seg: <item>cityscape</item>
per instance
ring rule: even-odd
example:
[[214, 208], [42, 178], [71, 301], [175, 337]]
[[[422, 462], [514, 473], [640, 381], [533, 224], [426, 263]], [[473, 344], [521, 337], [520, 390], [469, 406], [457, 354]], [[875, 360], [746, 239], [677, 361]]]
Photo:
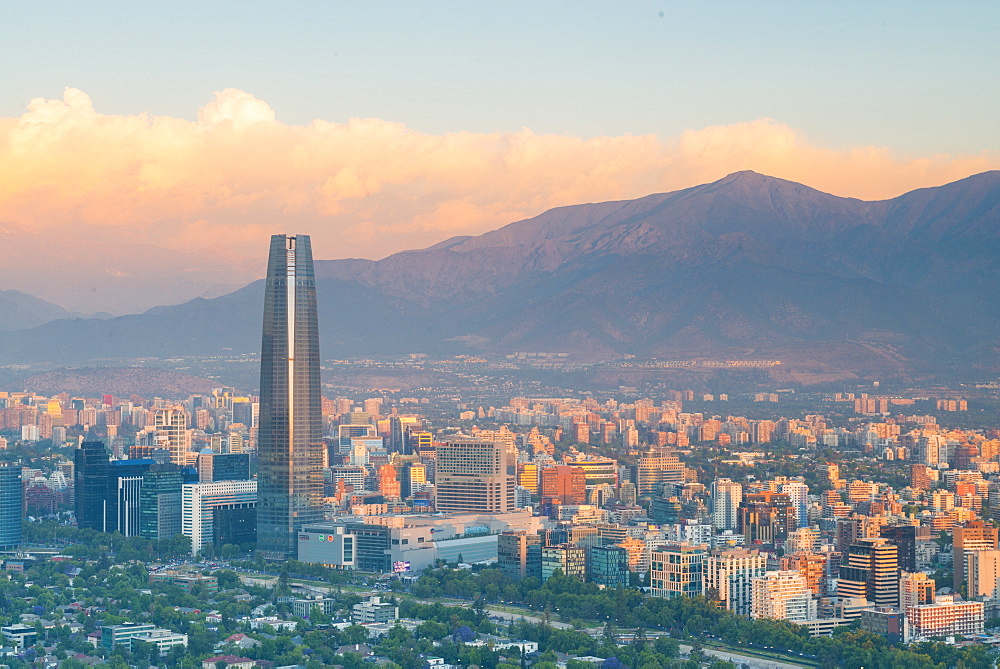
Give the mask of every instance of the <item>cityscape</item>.
[[0, 669], [995, 669], [1000, 661], [1000, 207], [1000, 147], [996, 127], [997, 3], [543, 3], [102, 3], [14, 2], [3, 23], [5, 86], [0, 95]]

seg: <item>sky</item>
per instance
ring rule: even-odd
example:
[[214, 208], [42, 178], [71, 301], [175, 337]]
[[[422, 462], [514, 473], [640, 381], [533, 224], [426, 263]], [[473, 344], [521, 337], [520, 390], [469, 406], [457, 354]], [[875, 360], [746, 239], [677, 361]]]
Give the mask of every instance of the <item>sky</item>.
[[318, 257], [382, 257], [393, 252], [430, 245], [453, 235], [476, 234], [567, 204], [630, 198], [697, 185], [745, 168], [793, 180], [842, 196], [881, 199], [1000, 167], [1000, 93], [995, 66], [1000, 62], [1000, 3], [992, 2], [501, 2], [61, 2], [12, 0], [0, 26], [0, 222], [23, 230], [186, 249], [217, 246], [237, 254], [260, 255], [270, 233], [310, 233]]

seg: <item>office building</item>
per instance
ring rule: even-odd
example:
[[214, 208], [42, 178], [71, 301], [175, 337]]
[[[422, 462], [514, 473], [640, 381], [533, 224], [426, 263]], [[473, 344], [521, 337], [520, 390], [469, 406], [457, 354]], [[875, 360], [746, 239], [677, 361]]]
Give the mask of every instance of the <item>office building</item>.
[[628, 553], [626, 549], [611, 545], [596, 545], [587, 548], [587, 577], [590, 582], [610, 588], [626, 588], [629, 584]]
[[703, 545], [666, 544], [653, 551], [651, 555], [651, 595], [670, 599], [683, 596], [703, 596], [705, 592], [704, 565], [707, 554], [707, 547]]
[[664, 486], [669, 483], [684, 483], [684, 466], [669, 448], [654, 448], [639, 458], [636, 470], [636, 481], [637, 491], [640, 496], [658, 496], [662, 494]]
[[539, 534], [513, 530], [503, 532], [498, 535], [498, 568], [510, 577], [516, 579], [521, 579], [527, 577], [541, 578], [541, 548], [542, 540]]
[[750, 615], [753, 619], [766, 618], [799, 622], [816, 618], [816, 605], [804, 576], [796, 571], [768, 571], [762, 576], [752, 578], [751, 608]]
[[74, 453], [74, 470], [75, 492], [74, 508], [78, 527], [100, 531], [105, 531], [106, 500], [109, 470], [109, 456], [104, 444], [92, 431]]
[[181, 520], [181, 491], [184, 477], [179, 466], [169, 463], [152, 465], [143, 475], [142, 485], [139, 494], [139, 535], [146, 539], [161, 540], [181, 534], [182, 525]]
[[250, 455], [245, 453], [225, 453], [203, 452], [198, 455], [197, 466], [200, 483], [205, 483], [232, 480], [250, 480]]
[[972, 521], [963, 527], [956, 527], [953, 532], [953, 567], [954, 571], [953, 590], [959, 592], [966, 581], [966, 552], [982, 550], [997, 550], [998, 546], [998, 528], [986, 525], [984, 521]]
[[714, 550], [705, 559], [705, 584], [706, 596], [721, 602], [728, 609], [742, 615], [749, 615], [751, 602], [751, 580], [755, 577], [763, 576], [767, 569], [767, 555], [759, 550], [751, 549]]
[[298, 531], [304, 524], [322, 521], [322, 431], [319, 342], [315, 282], [310, 237], [273, 235], [271, 241], [265, 287], [262, 336], [258, 462], [257, 551], [267, 559], [292, 559], [296, 556]]
[[182, 489], [182, 534], [191, 538], [193, 556], [209, 543], [219, 546], [226, 544], [238, 545], [252, 543], [256, 538], [257, 508], [257, 481], [223, 481], [225, 482], [183, 484]]
[[542, 505], [558, 505], [565, 504], [574, 505], [585, 504], [587, 500], [587, 494], [584, 470], [580, 467], [564, 465], [560, 465], [543, 469], [541, 473], [541, 487], [540, 496]]
[[104, 532], [118, 532], [127, 537], [140, 536], [141, 504], [141, 493], [144, 475], [157, 463], [152, 459], [133, 459], [129, 460], [114, 460], [109, 463], [105, 504], [105, 519]]
[[889, 607], [872, 607], [862, 611], [860, 618], [861, 629], [883, 636], [891, 643], [896, 644], [909, 642], [908, 622], [904, 613], [897, 609]]
[[737, 515], [739, 530], [744, 536], [747, 545], [778, 545], [784, 543], [789, 533], [798, 528], [797, 511], [786, 494], [765, 491], [760, 493], [752, 493], [745, 496], [738, 508]]
[[724, 478], [715, 480], [711, 486], [712, 516], [712, 525], [719, 530], [736, 530], [738, 521], [738, 509], [743, 497], [742, 485]]
[[455, 438], [438, 446], [436, 468], [436, 507], [438, 511], [453, 512], [504, 513], [515, 509], [515, 494], [516, 463], [503, 443], [472, 438]]
[[900, 569], [909, 572], [916, 572], [916, 546], [920, 528], [913, 525], [895, 525], [880, 527], [880, 536], [887, 539], [898, 547], [899, 555]]
[[0, 467], [0, 550], [8, 551], [16, 549], [22, 541], [22, 526], [24, 514], [24, 488], [22, 482], [22, 468], [17, 466]]
[[559, 569], [564, 576], [575, 576], [585, 581], [587, 575], [586, 568], [586, 549], [572, 544], [561, 544], [553, 546], [542, 546], [541, 551], [541, 578], [542, 582], [549, 580]]
[[883, 538], [865, 538], [850, 546], [847, 553], [841, 564], [837, 593], [839, 597], [863, 598], [880, 607], [898, 607], [899, 603], [900, 571], [898, 557], [898, 547]]

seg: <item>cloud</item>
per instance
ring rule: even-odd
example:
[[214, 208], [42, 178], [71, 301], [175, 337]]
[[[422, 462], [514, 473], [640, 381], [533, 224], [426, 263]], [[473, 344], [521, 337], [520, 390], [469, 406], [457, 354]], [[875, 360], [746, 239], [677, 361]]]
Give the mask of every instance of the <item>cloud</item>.
[[634, 197], [691, 186], [746, 169], [801, 182], [834, 194], [871, 199], [887, 198], [915, 188], [940, 184], [1000, 166], [998, 154], [904, 157], [880, 147], [862, 146], [840, 151], [816, 146], [794, 129], [770, 119], [690, 130], [673, 139], [647, 135], [583, 138], [530, 132], [426, 134], [382, 119], [351, 119], [343, 124], [320, 119], [304, 127], [280, 123], [267, 103], [242, 90], [225, 89], [199, 111], [196, 121], [146, 114], [122, 116], [99, 113], [86, 93], [69, 87], [61, 100], [34, 99], [21, 117], [0, 119], [0, 219], [55, 234], [75, 234], [183, 248], [215, 245], [258, 255], [267, 235], [276, 231], [311, 233], [319, 257], [380, 257], [392, 252], [430, 244], [452, 235], [477, 234], [560, 205]]

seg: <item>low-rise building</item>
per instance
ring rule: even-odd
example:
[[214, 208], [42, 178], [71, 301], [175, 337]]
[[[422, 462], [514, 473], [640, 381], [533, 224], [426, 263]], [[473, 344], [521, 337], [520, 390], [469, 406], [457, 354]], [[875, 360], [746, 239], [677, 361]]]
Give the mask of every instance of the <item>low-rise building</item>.
[[358, 624], [373, 623], [387, 623], [398, 619], [398, 607], [388, 602], [383, 602], [379, 596], [371, 596], [367, 601], [357, 604], [352, 607], [352, 618], [354, 622]]
[[0, 632], [3, 635], [5, 642], [10, 643], [20, 650], [34, 646], [37, 640], [37, 635], [35, 627], [22, 624], [15, 624], [0, 628]]
[[953, 595], [937, 596], [933, 604], [910, 607], [906, 612], [913, 637], [943, 637], [959, 635], [968, 636], [984, 633], [984, 602], [961, 601]]

